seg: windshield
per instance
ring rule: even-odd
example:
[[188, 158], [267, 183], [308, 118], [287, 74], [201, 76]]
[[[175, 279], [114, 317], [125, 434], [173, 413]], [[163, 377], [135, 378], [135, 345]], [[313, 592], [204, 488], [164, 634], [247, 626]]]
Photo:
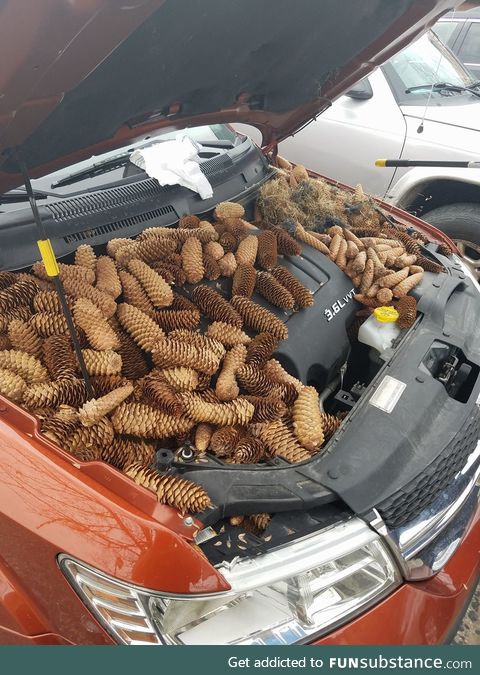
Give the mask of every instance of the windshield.
[[[382, 67], [399, 104], [408, 105], [425, 105], [427, 101], [431, 90], [428, 86], [440, 82], [465, 87], [471, 82], [471, 77], [454, 55], [431, 31], [397, 54]], [[458, 96], [472, 96], [468, 93], [462, 93], [447, 91], [432, 91], [431, 104], [443, 104], [452, 100], [458, 102]], [[407, 89], [425, 85], [425, 89], [418, 90], [406, 93]]]

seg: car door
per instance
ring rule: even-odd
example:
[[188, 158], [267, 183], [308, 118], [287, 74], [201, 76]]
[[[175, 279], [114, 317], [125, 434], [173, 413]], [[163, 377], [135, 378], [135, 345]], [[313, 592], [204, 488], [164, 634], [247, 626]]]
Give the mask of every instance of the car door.
[[395, 169], [377, 169], [374, 162], [378, 158], [399, 158], [405, 141], [406, 127], [404, 118], [381, 70], [377, 69], [366, 79], [357, 84], [352, 90], [335, 101], [331, 107], [305, 128], [279, 145], [279, 153], [294, 162], [302, 164], [320, 173], [350, 185], [361, 183], [364, 189], [373, 195], [384, 196], [395, 173]]

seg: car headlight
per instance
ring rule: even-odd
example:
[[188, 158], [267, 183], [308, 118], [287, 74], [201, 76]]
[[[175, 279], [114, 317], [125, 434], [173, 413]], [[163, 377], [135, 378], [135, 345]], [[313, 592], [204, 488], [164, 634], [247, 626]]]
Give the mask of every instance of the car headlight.
[[306, 642], [371, 606], [401, 583], [398, 570], [379, 537], [363, 521], [354, 519], [256, 557], [240, 559], [220, 565], [218, 569], [231, 586], [231, 591], [206, 595], [174, 595], [132, 586], [107, 576], [77, 561], [63, 555], [59, 557], [60, 566], [73, 587], [90, 610], [118, 642], [129, 644], [259, 644], [280, 645]]

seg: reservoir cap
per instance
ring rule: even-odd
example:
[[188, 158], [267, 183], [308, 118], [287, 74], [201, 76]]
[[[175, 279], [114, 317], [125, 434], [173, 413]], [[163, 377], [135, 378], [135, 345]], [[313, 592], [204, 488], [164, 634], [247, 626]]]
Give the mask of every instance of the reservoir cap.
[[396, 322], [399, 317], [399, 313], [395, 308], [387, 306], [383, 306], [374, 309], [374, 315], [377, 320], [382, 323]]

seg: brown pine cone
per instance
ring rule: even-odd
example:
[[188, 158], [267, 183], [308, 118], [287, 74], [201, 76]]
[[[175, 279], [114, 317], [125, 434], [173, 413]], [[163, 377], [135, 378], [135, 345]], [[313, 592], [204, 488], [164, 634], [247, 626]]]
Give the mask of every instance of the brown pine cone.
[[123, 292], [123, 299], [126, 304], [133, 306], [151, 317], [154, 313], [154, 307], [147, 294], [138, 280], [132, 275], [124, 270], [120, 270], [119, 275], [121, 281]]
[[97, 351], [89, 349], [83, 349], [82, 353], [87, 371], [91, 376], [102, 375], [111, 375], [120, 374], [122, 367], [122, 361], [121, 357], [117, 352], [110, 350]]
[[411, 327], [415, 322], [417, 314], [417, 301], [411, 296], [406, 295], [401, 297], [395, 305], [399, 315], [399, 317], [396, 323], [402, 329]]
[[99, 350], [118, 349], [120, 345], [119, 337], [106, 320], [97, 306], [85, 298], [81, 298], [76, 301], [73, 309], [73, 313], [75, 324], [85, 332], [88, 341], [93, 349]]
[[399, 298], [406, 295], [416, 286], [422, 281], [424, 274], [422, 272], [410, 276], [395, 286], [392, 290], [394, 297]]
[[200, 314], [197, 309], [191, 310], [176, 310], [166, 309], [164, 310], [156, 310], [155, 315], [155, 319], [156, 321], [164, 331], [169, 332], [180, 329], [194, 330], [200, 322]]
[[104, 450], [110, 447], [114, 439], [114, 431], [111, 422], [106, 418], [104, 418], [97, 424], [88, 428], [80, 426], [71, 437], [66, 437], [63, 442], [66, 449], [81, 461], [91, 461], [100, 460]]
[[192, 299], [203, 314], [214, 321], [222, 321], [238, 328], [242, 328], [242, 319], [236, 310], [217, 292], [211, 288], [203, 285], [195, 287], [192, 293]]
[[363, 294], [355, 294], [354, 299], [358, 302], [364, 305], [365, 307], [374, 308], [381, 306], [381, 304], [377, 299], [376, 297], [371, 298]]
[[189, 237], [184, 243], [182, 247], [182, 267], [186, 275], [187, 282], [193, 284], [200, 282], [203, 278], [205, 273], [203, 261], [202, 246], [200, 241], [194, 237]]
[[254, 464], [260, 461], [265, 455], [265, 448], [261, 440], [249, 434], [245, 434], [239, 441], [231, 455], [231, 462], [239, 464]]
[[108, 255], [114, 257], [117, 250], [132, 240], [125, 238], [112, 238], [107, 243], [106, 248]]
[[260, 514], [255, 514], [248, 517], [247, 525], [246, 529], [248, 530], [252, 529], [253, 533], [260, 534], [266, 530], [271, 519], [271, 516], [267, 513], [258, 513]]
[[258, 237], [252, 234], [241, 241], [238, 246], [235, 255], [236, 260], [238, 265], [254, 265], [256, 259], [258, 248]]
[[128, 270], [140, 283], [154, 306], [159, 308], [171, 305], [173, 298], [173, 292], [171, 288], [163, 278], [163, 277], [141, 260], [133, 259], [128, 262]]
[[244, 399], [239, 399], [223, 403], [209, 403], [205, 401], [198, 395], [191, 393], [185, 393], [180, 395], [185, 407], [186, 414], [192, 419], [198, 422], [203, 422], [213, 424], [220, 426], [229, 426], [237, 424], [246, 425], [252, 418], [254, 411], [254, 406]]
[[241, 428], [232, 426], [224, 426], [213, 432], [210, 442], [210, 449], [217, 457], [226, 457], [231, 454], [238, 443], [241, 437], [244, 432]]
[[203, 248], [204, 253], [212, 257], [216, 261], [220, 260], [225, 254], [225, 251], [219, 242], [212, 242], [207, 243]]
[[310, 453], [304, 448], [300, 444], [293, 433], [285, 423], [281, 420], [276, 420], [266, 424], [258, 424], [253, 427], [254, 434], [263, 441], [269, 453], [273, 456], [281, 457], [293, 463], [307, 460], [311, 458]]
[[113, 297], [84, 282], [79, 282], [69, 279], [65, 279], [64, 285], [66, 293], [72, 296], [76, 299], [81, 298], [85, 298], [89, 300], [99, 307], [105, 317], [109, 318], [114, 315], [117, 306]]
[[437, 251], [442, 255], [446, 257], [451, 257], [453, 252], [452, 251], [451, 247], [445, 242], [441, 242], [438, 246]]
[[219, 359], [223, 358], [226, 352], [225, 348], [221, 342], [207, 335], [185, 329], [176, 329], [170, 333], [168, 337], [172, 340], [174, 340], [187, 343], [201, 349], [206, 349], [212, 352]]
[[339, 417], [325, 413], [321, 413], [323, 433], [324, 433], [324, 442], [328, 441], [340, 426], [343, 420]]
[[134, 257], [137, 258], [146, 263], [151, 263], [162, 260], [174, 253], [177, 245], [176, 241], [159, 236], [153, 235], [145, 237], [143, 240], [136, 242]]
[[68, 438], [71, 438], [78, 428], [79, 424], [78, 419], [66, 419], [61, 415], [56, 414], [51, 417], [49, 417], [42, 421], [41, 428], [42, 434], [62, 447]]
[[133, 385], [129, 383], [112, 391], [100, 398], [95, 398], [88, 401], [79, 410], [79, 419], [82, 425], [88, 427], [98, 423], [101, 419], [110, 413], [128, 398], [133, 391]]
[[298, 396], [293, 406], [293, 424], [295, 432], [300, 444], [308, 450], [313, 451], [323, 443], [324, 439], [324, 435], [322, 423], [322, 418], [319, 405], [319, 396], [314, 387], [306, 386], [298, 393]]
[[8, 326], [8, 336], [11, 344], [14, 349], [26, 352], [38, 358], [42, 355], [42, 343], [34, 328], [27, 322], [17, 319], [13, 319]]
[[[221, 275], [221, 270], [219, 265], [217, 261], [213, 257], [204, 252], [203, 257], [204, 275], [207, 280], [217, 280]], [[215, 242], [209, 242], [212, 243], [217, 243]]]
[[152, 407], [142, 403], [123, 403], [114, 412], [112, 418], [112, 423], [116, 432], [129, 435], [138, 436], [142, 438], [160, 439], [172, 437], [190, 431], [194, 425], [193, 421], [184, 417], [170, 415]]
[[293, 309], [294, 301], [293, 297], [290, 293], [273, 275], [268, 272], [259, 272], [257, 275], [255, 290], [271, 304], [283, 310]]
[[121, 375], [105, 375], [101, 376], [95, 376], [90, 378], [90, 382], [94, 393], [95, 398], [100, 398], [114, 390], [127, 385], [130, 383], [128, 379]]
[[221, 271], [221, 275], [228, 278], [233, 276], [237, 267], [237, 262], [235, 257], [232, 252], [227, 252], [218, 262]]
[[121, 295], [122, 291], [122, 286], [115, 263], [109, 256], [100, 256], [96, 262], [96, 288], [100, 291], [112, 296], [115, 299]]
[[196, 347], [190, 344], [167, 338], [156, 343], [152, 349], [152, 357], [156, 366], [163, 368], [167, 368], [173, 366], [180, 366], [189, 367], [211, 375], [217, 371], [221, 359], [208, 349]]
[[37, 285], [34, 280], [29, 281], [24, 280], [13, 283], [0, 292], [0, 313], [4, 314], [11, 310], [21, 306], [30, 306], [33, 299], [39, 290]]
[[183, 269], [177, 265], [164, 260], [160, 262], [152, 262], [151, 265], [154, 270], [161, 275], [168, 284], [174, 284], [179, 287], [182, 287], [186, 282], [186, 275]]
[[263, 368], [263, 367], [271, 357], [274, 351], [278, 348], [279, 340], [269, 333], [261, 332], [248, 344], [247, 351], [246, 363], [256, 366], [258, 368]]
[[60, 335], [68, 333], [68, 325], [64, 315], [62, 314], [51, 314], [44, 312], [37, 312], [30, 320], [29, 325], [32, 327], [39, 337], [46, 338], [52, 335]]
[[234, 296], [231, 301], [233, 307], [250, 327], [259, 332], [268, 332], [278, 338], [283, 340], [288, 338], [288, 329], [286, 325], [272, 313], [247, 298], [239, 296]]
[[12, 345], [8, 335], [4, 334], [0, 334], [0, 351], [12, 349]]
[[46, 383], [49, 379], [47, 370], [37, 358], [25, 352], [13, 349], [0, 351], [0, 368], [9, 370], [21, 376], [28, 384], [35, 383]]
[[125, 473], [130, 477], [139, 485], [144, 487], [155, 494], [159, 502], [177, 508], [180, 512], [184, 513], [188, 512], [195, 513], [202, 511], [211, 506], [211, 501], [208, 495], [202, 487], [188, 480], [171, 475], [163, 475], [154, 470], [144, 466], [140, 463], [135, 463], [125, 467]]
[[272, 396], [263, 397], [259, 396], [247, 395], [243, 397], [250, 402], [254, 406], [255, 410], [251, 422], [256, 423], [269, 422], [281, 418], [286, 414], [287, 408], [285, 403], [279, 398]]
[[102, 448], [101, 459], [118, 469], [123, 470], [127, 466], [135, 462], [139, 462], [143, 465], [147, 466], [153, 462], [155, 455], [155, 445], [141, 440], [132, 440], [122, 437], [116, 436], [111, 445]]
[[277, 388], [277, 384], [269, 378], [267, 376], [261, 369], [254, 365], [251, 364], [242, 366], [237, 373], [237, 381], [243, 389], [256, 396], [267, 396]]
[[185, 296], [178, 293], [174, 292], [173, 303], [172, 301], [171, 309], [176, 310], [190, 310], [197, 311], [197, 308], [195, 304]]
[[200, 223], [200, 219], [195, 215], [189, 214], [184, 216], [179, 220], [178, 224], [178, 228], [195, 229], [199, 227]]
[[48, 383], [32, 384], [26, 391], [24, 397], [24, 401], [28, 409], [44, 407], [56, 408], [62, 404], [78, 407], [84, 403], [87, 399], [87, 394], [84, 380], [74, 379], [64, 379], [56, 382]]
[[330, 251], [328, 247], [320, 240], [313, 235], [313, 233], [307, 231], [301, 224], [297, 223], [295, 230], [295, 237], [304, 243], [308, 245], [326, 255], [330, 255]]
[[188, 391], [193, 391], [197, 389], [199, 385], [199, 375], [193, 368], [179, 367], [172, 368], [169, 368], [158, 370], [158, 374], [177, 392]]
[[282, 266], [278, 266], [271, 270], [271, 274], [290, 292], [294, 299], [296, 305], [300, 308], [305, 308], [313, 305], [314, 301], [311, 291], [300, 282], [295, 275], [286, 268]]
[[226, 355], [223, 361], [222, 368], [218, 376], [215, 389], [215, 392], [220, 401], [229, 401], [238, 397], [239, 393], [239, 388], [236, 381], [236, 374], [239, 368], [244, 364], [247, 352], [246, 346], [240, 344], [233, 347]]
[[120, 342], [120, 346], [117, 350], [122, 359], [122, 375], [130, 380], [140, 379], [148, 373], [149, 367], [141, 349], [137, 345], [131, 336], [119, 327], [116, 331]]
[[45, 291], [41, 290], [33, 297], [33, 309], [37, 312], [46, 312], [52, 314], [61, 314], [63, 311], [59, 297], [56, 291]]
[[272, 230], [275, 234], [277, 239], [277, 249], [279, 254], [290, 256], [296, 256], [301, 255], [302, 250], [301, 246], [298, 241], [288, 234], [284, 229], [279, 227]]
[[244, 332], [240, 329], [223, 322], [214, 322], [208, 326], [206, 335], [221, 342], [226, 347], [232, 347], [238, 344], [248, 344], [251, 342], [251, 338]]
[[7, 271], [0, 271], [0, 291], [5, 289], [17, 281], [17, 276], [15, 273]]
[[70, 339], [67, 335], [52, 335], [43, 342], [43, 352], [44, 362], [48, 369], [52, 380], [70, 379], [76, 377], [77, 369], [77, 362], [72, 349]]
[[94, 272], [96, 268], [96, 255], [92, 246], [83, 244], [78, 247], [75, 253], [75, 265], [79, 266], [84, 267]]
[[195, 432], [194, 445], [197, 450], [202, 453], [208, 449], [212, 435], [213, 431], [213, 427], [208, 424], [202, 423], [197, 426]]
[[0, 333], [6, 332], [11, 321], [15, 319], [19, 319], [23, 321], [28, 321], [31, 316], [31, 312], [30, 308], [25, 306], [21, 306], [13, 309], [8, 312], [4, 314], [0, 313]]
[[232, 295], [238, 295], [250, 298], [254, 292], [257, 276], [254, 266], [250, 264], [239, 264], [233, 276], [232, 287]]
[[214, 217], [219, 220], [223, 220], [231, 218], [241, 218], [245, 215], [245, 211], [242, 205], [238, 203], [232, 202], [220, 202], [216, 207], [214, 211]]
[[[79, 283], [90, 285], [94, 283], [95, 279], [95, 271], [89, 268], [77, 265], [71, 265], [62, 263], [58, 263], [59, 272], [59, 276], [62, 282]], [[35, 262], [31, 269], [34, 275], [43, 280], [48, 280], [51, 278], [48, 275], [42, 262]]]
[[226, 231], [220, 235], [219, 239], [219, 243], [226, 254], [229, 253], [234, 253], [237, 249], [239, 242], [239, 240], [232, 232]]
[[401, 282], [406, 279], [409, 274], [409, 267], [403, 267], [405, 268], [398, 270], [400, 271], [392, 272], [382, 277], [377, 281], [381, 287], [392, 288]]
[[259, 267], [265, 270], [270, 270], [277, 265], [278, 258], [277, 245], [277, 238], [272, 230], [263, 230], [258, 236], [258, 248], [256, 261]]
[[143, 394], [145, 402], [173, 416], [178, 416], [182, 414], [184, 409], [182, 404], [174, 388], [165, 380], [159, 377], [150, 376], [145, 378], [143, 385]]
[[27, 389], [27, 384], [21, 376], [10, 370], [0, 368], [0, 393], [14, 401], [21, 402], [23, 398], [24, 394]]
[[146, 351], [152, 351], [153, 345], [164, 339], [165, 335], [163, 331], [157, 323], [146, 314], [134, 306], [123, 303], [118, 305], [117, 316], [123, 327], [139, 346]]
[[422, 255], [417, 255], [417, 265], [422, 267], [423, 270], [437, 274], [444, 272], [444, 267], [440, 264]]

